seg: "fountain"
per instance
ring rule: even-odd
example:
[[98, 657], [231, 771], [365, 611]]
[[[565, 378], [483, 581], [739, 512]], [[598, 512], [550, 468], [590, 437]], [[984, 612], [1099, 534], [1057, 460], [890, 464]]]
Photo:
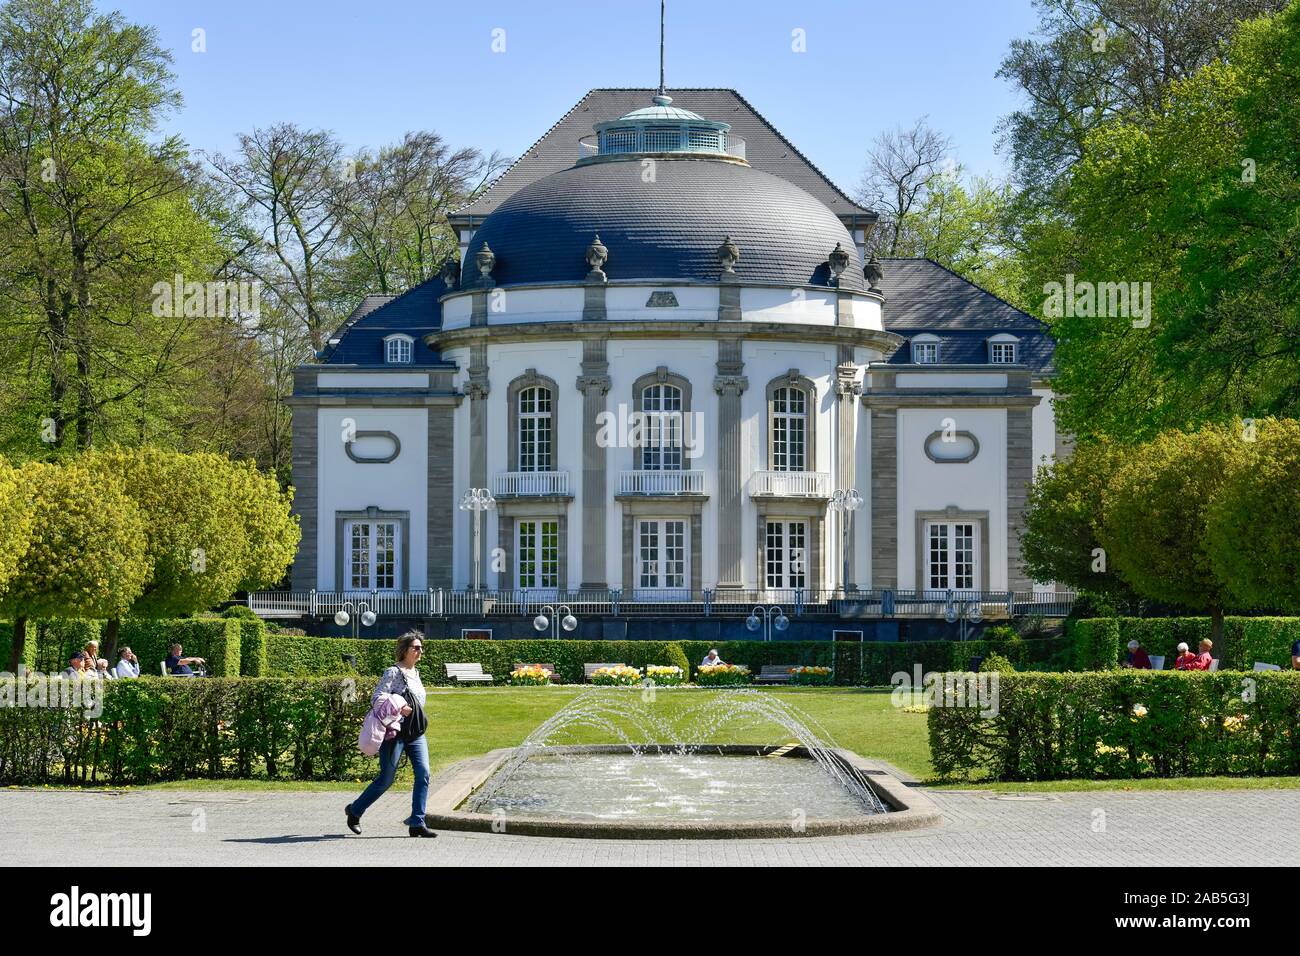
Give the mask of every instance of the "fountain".
[[677, 689], [591, 688], [577, 696], [531, 733], [521, 745], [457, 764], [444, 774], [430, 799], [429, 825], [434, 828], [486, 830], [531, 835], [652, 838], [789, 836], [852, 833], [930, 825], [939, 819], [930, 801], [857, 755], [834, 746], [823, 728], [780, 698], [761, 691], [740, 689], [703, 692]]

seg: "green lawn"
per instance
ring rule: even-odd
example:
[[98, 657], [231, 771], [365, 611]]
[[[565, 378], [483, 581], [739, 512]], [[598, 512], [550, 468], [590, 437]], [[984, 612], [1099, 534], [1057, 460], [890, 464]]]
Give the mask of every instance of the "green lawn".
[[[431, 762], [434, 773], [452, 763], [500, 747], [516, 745], [584, 689], [576, 687], [519, 688], [482, 687], [478, 688], [430, 688], [427, 706]], [[771, 688], [761, 691], [789, 705], [829, 741], [869, 757], [884, 760], [922, 780], [931, 778], [925, 713], [910, 713], [893, 706], [889, 689], [837, 688]], [[946, 789], [982, 789], [1000, 791], [1281, 789], [1300, 787], [1300, 777], [1249, 778], [1217, 777], [1205, 778], [1058, 781], [1023, 784], [951, 782], [938, 785]], [[610, 689], [598, 691], [635, 709], [643, 708], [660, 718], [694, 725], [687, 712], [709, 700], [726, 702], [731, 690], [659, 689], [652, 703], [642, 703], [640, 689]], [[366, 781], [329, 782], [190, 780], [154, 785], [150, 788], [193, 790], [355, 790]], [[785, 743], [791, 739], [771, 722], [759, 721], [724, 723], [700, 742]], [[617, 742], [617, 735], [587, 723], [551, 740], [555, 743]]]

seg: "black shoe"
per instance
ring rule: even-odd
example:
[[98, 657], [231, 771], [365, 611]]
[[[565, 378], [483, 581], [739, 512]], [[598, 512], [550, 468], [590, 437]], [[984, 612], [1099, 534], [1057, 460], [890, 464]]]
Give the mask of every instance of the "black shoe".
[[360, 822], [361, 818], [352, 814], [352, 804], [344, 808], [347, 816], [347, 825], [350, 830], [356, 834], [361, 835]]
[[438, 834], [423, 824], [418, 827], [412, 826], [408, 826], [409, 835], [412, 837], [417, 837], [436, 838]]

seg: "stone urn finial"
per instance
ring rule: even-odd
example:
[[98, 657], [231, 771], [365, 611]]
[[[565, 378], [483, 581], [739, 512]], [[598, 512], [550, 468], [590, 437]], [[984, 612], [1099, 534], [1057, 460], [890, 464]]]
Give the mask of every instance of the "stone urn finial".
[[874, 254], [864, 267], [864, 275], [868, 282], [870, 290], [879, 290], [881, 281], [884, 276], [884, 272], [882, 264], [877, 256]]
[[496, 256], [485, 240], [474, 258], [480, 273], [480, 283], [486, 285], [493, 284], [491, 274], [496, 264]]
[[604, 282], [608, 279], [602, 268], [608, 259], [609, 249], [602, 243], [597, 233], [592, 242], [586, 249], [585, 258], [590, 270], [587, 276], [588, 281]]
[[717, 254], [724, 274], [734, 274], [736, 265], [740, 257], [740, 249], [728, 234], [718, 249]]
[[843, 249], [841, 243], [837, 242], [836, 246], [831, 252], [828, 258], [829, 267], [834, 281], [838, 286], [841, 276], [847, 268], [849, 263], [849, 253]]
[[451, 290], [455, 289], [458, 283], [460, 274], [460, 266], [457, 260], [453, 259], [448, 259], [443, 265], [439, 271], [439, 275], [443, 282], [446, 289]]

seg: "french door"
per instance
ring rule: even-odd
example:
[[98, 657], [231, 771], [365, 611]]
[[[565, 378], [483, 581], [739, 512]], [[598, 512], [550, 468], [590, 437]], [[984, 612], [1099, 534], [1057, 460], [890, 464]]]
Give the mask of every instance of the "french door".
[[930, 591], [943, 592], [949, 590], [974, 590], [980, 577], [977, 563], [978, 545], [978, 524], [971, 522], [952, 522], [937, 521], [926, 523], [924, 546], [925, 560], [923, 588]]
[[559, 589], [559, 547], [558, 520], [526, 519], [518, 521], [516, 534], [517, 572], [518, 588], [531, 591], [554, 592]]
[[687, 531], [685, 519], [640, 519], [637, 523], [637, 535], [634, 573], [636, 590], [639, 597], [656, 598], [664, 600], [684, 600], [690, 598]]
[[765, 526], [765, 588], [769, 591], [790, 591], [808, 588], [808, 525], [806, 521], [768, 520]]
[[394, 590], [400, 585], [398, 558], [400, 551], [400, 526], [397, 522], [356, 520], [345, 522], [345, 538], [347, 545], [346, 585], [348, 590]]

